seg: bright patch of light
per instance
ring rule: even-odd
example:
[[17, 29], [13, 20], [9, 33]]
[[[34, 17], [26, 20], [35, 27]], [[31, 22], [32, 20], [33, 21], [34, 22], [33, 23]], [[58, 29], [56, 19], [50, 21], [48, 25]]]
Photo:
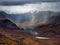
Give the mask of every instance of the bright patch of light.
[[49, 39], [51, 38], [43, 37], [36, 37], [34, 38], [41, 39]]

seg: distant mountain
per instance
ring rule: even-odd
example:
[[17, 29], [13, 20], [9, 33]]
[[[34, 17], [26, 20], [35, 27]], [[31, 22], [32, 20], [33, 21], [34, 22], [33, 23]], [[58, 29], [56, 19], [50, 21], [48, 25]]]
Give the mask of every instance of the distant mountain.
[[11, 20], [16, 23], [17, 22], [18, 24], [19, 20], [21, 22], [23, 22], [27, 20], [32, 20], [34, 16], [34, 18], [33, 22], [35, 22], [35, 24], [41, 24], [45, 23], [43, 24], [50, 22], [56, 23], [60, 23], [60, 12], [47, 11], [40, 11], [36, 13], [37, 12], [32, 13], [28, 12], [30, 13], [18, 14], [8, 14], [2, 11], [0, 11], [0, 18], [5, 18], [6, 17], [10, 19]]
[[4, 13], [6, 12], [0, 11], [0, 20], [2, 20], [6, 19], [5, 16], [6, 15], [8, 14]]
[[2, 11], [0, 11], [0, 18], [5, 17], [6, 13]]

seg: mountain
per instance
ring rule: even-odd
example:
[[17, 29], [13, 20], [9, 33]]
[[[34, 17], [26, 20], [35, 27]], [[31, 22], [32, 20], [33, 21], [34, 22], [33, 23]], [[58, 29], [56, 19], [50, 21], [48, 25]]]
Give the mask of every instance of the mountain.
[[2, 11], [0, 11], [0, 20], [4, 20], [5, 18], [6, 13]]
[[[16, 24], [19, 23], [23, 23], [27, 21], [29, 22], [30, 21], [31, 23], [31, 20], [33, 24], [36, 25], [34, 24], [38, 25], [42, 25], [50, 23], [60, 23], [60, 17], [59, 19], [60, 15], [60, 12], [48, 11], [40, 11], [36, 13], [37, 12], [32, 13], [28, 12], [29, 13], [19, 14], [8, 14], [2, 11], [0, 11], [0, 18], [5, 18], [5, 17], [9, 20]], [[32, 20], [33, 20], [34, 21], [32, 21]]]

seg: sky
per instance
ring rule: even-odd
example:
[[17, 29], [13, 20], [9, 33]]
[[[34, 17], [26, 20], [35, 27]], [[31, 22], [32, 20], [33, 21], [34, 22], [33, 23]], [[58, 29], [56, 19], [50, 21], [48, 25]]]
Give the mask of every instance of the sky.
[[0, 5], [21, 5], [27, 3], [31, 3], [42, 2], [59, 2], [60, 0], [0, 0]]
[[1, 1], [60, 1], [58, 0], [0, 0]]
[[23, 13], [28, 13], [28, 12], [32, 13], [42, 11], [58, 11], [59, 13], [60, 9], [60, 2], [51, 2], [47, 3], [49, 2], [46, 2], [42, 3], [33, 3], [29, 4], [29, 3], [23, 5], [19, 5], [7, 6], [0, 5], [0, 11], [4, 11], [9, 14], [13, 14], [12, 13], [14, 14]]

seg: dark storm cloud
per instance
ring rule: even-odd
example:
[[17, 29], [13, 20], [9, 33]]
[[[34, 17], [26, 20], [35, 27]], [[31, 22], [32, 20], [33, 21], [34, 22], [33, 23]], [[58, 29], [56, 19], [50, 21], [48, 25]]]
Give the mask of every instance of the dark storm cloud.
[[42, 2], [55, 2], [60, 1], [60, 0], [0, 0], [0, 5], [22, 5], [26, 3], [31, 3]]

